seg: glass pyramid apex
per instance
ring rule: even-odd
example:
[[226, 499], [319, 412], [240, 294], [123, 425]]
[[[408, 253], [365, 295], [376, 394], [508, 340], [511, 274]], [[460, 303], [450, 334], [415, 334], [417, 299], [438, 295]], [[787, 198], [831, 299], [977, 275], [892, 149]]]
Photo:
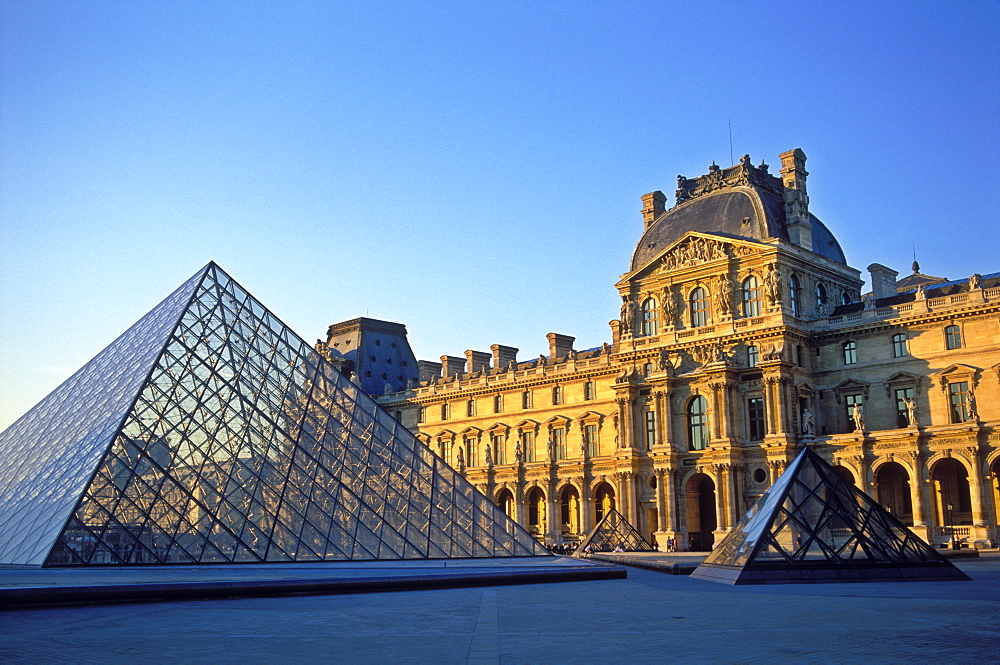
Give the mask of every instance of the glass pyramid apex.
[[581, 542], [576, 551], [578, 553], [583, 552], [591, 545], [595, 551], [656, 551], [630, 523], [616, 510], [612, 508]]
[[949, 579], [969, 579], [964, 574], [861, 490], [845, 482], [826, 461], [811, 449], [805, 448], [696, 570], [692, 577], [734, 584], [840, 581], [867, 581]]
[[212, 262], [0, 436], [0, 563], [32, 565], [91, 565], [528, 556], [548, 554], [540, 544], [434, 454]]

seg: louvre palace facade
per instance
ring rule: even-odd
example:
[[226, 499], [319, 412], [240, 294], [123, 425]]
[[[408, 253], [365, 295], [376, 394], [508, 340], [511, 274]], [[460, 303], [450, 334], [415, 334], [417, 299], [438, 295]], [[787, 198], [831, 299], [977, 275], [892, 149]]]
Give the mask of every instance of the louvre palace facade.
[[622, 300], [606, 344], [579, 351], [570, 335], [548, 334], [548, 354], [524, 360], [515, 348], [499, 344], [432, 362], [414, 360], [402, 325], [362, 318], [333, 325], [315, 347], [513, 519], [544, 543], [576, 542], [613, 508], [661, 549], [673, 538], [679, 549], [710, 550], [779, 476], [804, 445], [823, 456], [840, 474], [934, 546], [987, 547], [998, 543], [1000, 448], [1000, 272], [951, 281], [914, 271], [903, 279], [892, 268], [872, 263], [864, 274], [849, 265], [833, 233], [809, 211], [804, 153], [798, 149], [781, 154], [779, 175], [745, 157], [736, 165], [693, 178], [679, 177], [672, 207], [660, 190], [643, 196], [642, 223], [629, 269], [615, 284]]

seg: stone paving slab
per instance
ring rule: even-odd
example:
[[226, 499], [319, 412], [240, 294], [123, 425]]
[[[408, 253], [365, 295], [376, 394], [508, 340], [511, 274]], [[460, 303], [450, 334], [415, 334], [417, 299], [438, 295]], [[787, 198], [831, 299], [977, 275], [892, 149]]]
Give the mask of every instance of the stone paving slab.
[[994, 557], [956, 562], [974, 581], [733, 587], [640, 569], [630, 569], [627, 580], [340, 595], [59, 607], [0, 612], [0, 663], [105, 662], [281, 663], [309, 661], [347, 663], [661, 663], [665, 661], [712, 663], [854, 663], [997, 662], [1000, 639], [1000, 559]]
[[46, 604], [58, 604], [262, 596], [361, 593], [422, 589], [545, 583], [626, 578], [627, 570], [618, 566], [599, 565], [563, 557], [534, 557], [517, 559], [383, 562], [294, 564], [254, 564], [207, 566], [162, 566], [52, 569], [11, 567], [0, 569], [0, 610]]

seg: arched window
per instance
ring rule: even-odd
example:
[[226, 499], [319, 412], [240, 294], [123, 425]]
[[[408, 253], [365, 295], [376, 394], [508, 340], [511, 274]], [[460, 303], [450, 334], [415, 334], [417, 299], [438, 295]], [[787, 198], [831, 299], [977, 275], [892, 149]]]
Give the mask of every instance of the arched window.
[[658, 313], [659, 309], [658, 302], [655, 298], [649, 297], [642, 304], [642, 334], [646, 336], [658, 335]]
[[742, 284], [742, 297], [741, 301], [742, 315], [745, 317], [755, 317], [760, 315], [761, 305], [761, 290], [757, 278], [751, 275], [744, 280]]
[[826, 304], [828, 299], [827, 294], [825, 287], [822, 283], [817, 283], [816, 290], [816, 307], [818, 313]]
[[704, 396], [699, 395], [692, 399], [687, 409], [689, 450], [703, 450], [707, 447], [708, 439], [707, 414], [707, 401]]
[[690, 317], [692, 327], [699, 327], [707, 325], [709, 304], [707, 291], [702, 287], [698, 287], [690, 294]]
[[759, 357], [759, 351], [757, 345], [750, 345], [747, 349], [747, 360], [748, 368], [753, 368], [757, 366]]
[[789, 283], [791, 310], [792, 315], [797, 317], [800, 316], [800, 307], [801, 289], [799, 280], [796, 275], [792, 274]]

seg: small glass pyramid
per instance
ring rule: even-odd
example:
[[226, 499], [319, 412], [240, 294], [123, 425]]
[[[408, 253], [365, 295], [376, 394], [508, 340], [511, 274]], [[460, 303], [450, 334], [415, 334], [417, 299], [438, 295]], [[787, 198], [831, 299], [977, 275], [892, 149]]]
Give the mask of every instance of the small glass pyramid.
[[616, 510], [612, 508], [581, 542], [574, 553], [584, 553], [590, 545], [594, 551], [656, 551], [629, 522]]
[[41, 565], [116, 565], [225, 562], [280, 562], [548, 555], [545, 549], [215, 265], [211, 262], [0, 436], [0, 564]]
[[923, 541], [866, 494], [843, 481], [832, 467], [811, 449], [806, 448], [693, 573], [691, 577], [732, 584], [759, 584], [801, 582], [968, 580], [967, 576]]

